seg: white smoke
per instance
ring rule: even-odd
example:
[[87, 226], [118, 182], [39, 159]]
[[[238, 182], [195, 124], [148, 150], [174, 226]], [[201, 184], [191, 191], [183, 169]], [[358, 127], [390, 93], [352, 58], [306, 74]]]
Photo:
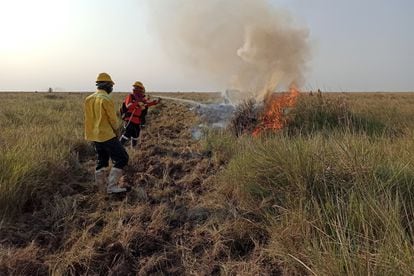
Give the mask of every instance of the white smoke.
[[279, 10], [266, 0], [207, 0], [203, 1], [187, 0], [152, 0], [148, 2], [151, 11], [152, 25], [160, 36], [162, 45], [172, 57], [175, 57], [177, 62], [191, 66], [196, 69], [208, 74], [212, 81], [238, 92], [229, 94], [233, 102], [244, 98], [253, 96], [260, 101], [268, 91], [273, 91], [277, 88], [287, 88], [290, 84], [295, 83], [300, 86], [304, 79], [304, 73], [309, 56], [308, 36], [309, 32], [306, 28], [296, 26], [288, 12]]

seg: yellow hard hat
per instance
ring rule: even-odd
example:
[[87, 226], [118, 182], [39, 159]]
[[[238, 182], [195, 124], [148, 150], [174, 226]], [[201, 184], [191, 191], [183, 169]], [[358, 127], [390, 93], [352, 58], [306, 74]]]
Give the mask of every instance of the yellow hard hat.
[[97, 78], [96, 82], [111, 82], [113, 85], [114, 83], [111, 78], [109, 74], [105, 73], [100, 73]]
[[141, 83], [143, 82], [137, 81], [133, 84], [133, 87], [137, 87], [142, 89], [145, 90], [145, 88], [143, 84]]

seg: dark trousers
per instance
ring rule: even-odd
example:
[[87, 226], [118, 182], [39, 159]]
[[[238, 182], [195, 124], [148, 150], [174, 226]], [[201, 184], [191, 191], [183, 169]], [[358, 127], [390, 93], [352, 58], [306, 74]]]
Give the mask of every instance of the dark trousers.
[[115, 168], [122, 169], [127, 165], [129, 158], [128, 154], [124, 148], [118, 140], [117, 137], [116, 137], [104, 142], [94, 142], [95, 149], [97, 156], [97, 163], [96, 170], [110, 166], [109, 165], [109, 159], [111, 159], [113, 163]]
[[140, 124], [136, 124], [131, 122], [130, 121], [125, 130], [125, 131], [121, 137], [121, 144], [124, 145], [125, 145], [127, 141], [131, 139], [131, 143], [133, 147], [137, 145], [140, 132]]

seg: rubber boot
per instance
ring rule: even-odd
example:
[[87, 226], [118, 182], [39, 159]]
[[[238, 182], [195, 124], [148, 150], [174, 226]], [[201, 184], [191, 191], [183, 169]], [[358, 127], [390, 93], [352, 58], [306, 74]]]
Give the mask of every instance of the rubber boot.
[[118, 187], [118, 182], [122, 176], [124, 170], [113, 167], [110, 172], [109, 177], [109, 182], [107, 188], [107, 193], [109, 194], [126, 192], [128, 190], [125, 188]]
[[120, 142], [124, 147], [127, 142], [128, 142], [129, 138], [123, 135], [122, 135], [120, 139]]
[[138, 147], [138, 142], [139, 138], [131, 138], [131, 148], [134, 149]]
[[104, 189], [104, 188], [106, 185], [106, 168], [102, 168], [100, 169], [95, 171], [95, 182], [96, 186], [100, 189]]

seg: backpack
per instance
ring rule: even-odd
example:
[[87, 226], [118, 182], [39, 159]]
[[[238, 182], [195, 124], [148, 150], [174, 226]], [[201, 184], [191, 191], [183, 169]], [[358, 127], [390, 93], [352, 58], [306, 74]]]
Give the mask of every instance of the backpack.
[[[128, 108], [126, 107], [125, 100], [124, 100], [119, 111], [120, 111], [121, 118], [124, 119], [128, 114], [127, 115], [128, 111]], [[135, 101], [135, 98], [133, 94], [128, 95], [132, 97], [133, 97], [133, 101]]]
[[125, 104], [125, 102], [123, 102], [121, 107], [120, 110], [120, 115], [123, 120], [126, 116], [126, 112], [127, 114], [128, 109]]

